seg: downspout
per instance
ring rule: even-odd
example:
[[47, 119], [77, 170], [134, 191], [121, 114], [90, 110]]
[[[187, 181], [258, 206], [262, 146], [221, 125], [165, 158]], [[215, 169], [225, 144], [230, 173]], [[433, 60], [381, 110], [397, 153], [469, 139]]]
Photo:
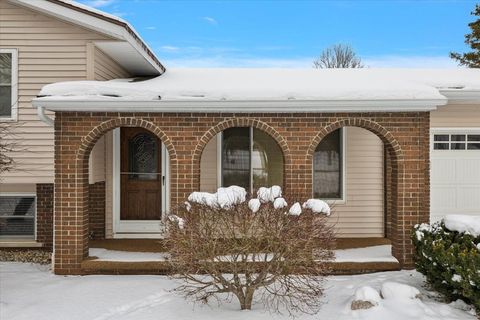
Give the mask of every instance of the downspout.
[[54, 120], [46, 115], [45, 112], [45, 108], [41, 106], [40, 106], [38, 107], [37, 108], [37, 114], [40, 119], [49, 126], [54, 126]]

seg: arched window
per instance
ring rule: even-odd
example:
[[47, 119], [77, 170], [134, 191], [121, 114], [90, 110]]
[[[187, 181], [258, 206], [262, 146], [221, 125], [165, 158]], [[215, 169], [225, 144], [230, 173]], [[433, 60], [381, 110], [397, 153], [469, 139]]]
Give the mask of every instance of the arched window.
[[253, 192], [263, 186], [268, 187], [274, 185], [283, 186], [283, 173], [284, 161], [282, 151], [274, 139], [270, 136], [262, 131], [255, 128], [247, 127], [237, 127], [224, 130], [221, 135], [221, 186], [237, 185], [243, 187], [247, 190]]
[[322, 139], [315, 151], [313, 161], [313, 194], [315, 198], [328, 199], [343, 199], [343, 155], [343, 129], [337, 129]]

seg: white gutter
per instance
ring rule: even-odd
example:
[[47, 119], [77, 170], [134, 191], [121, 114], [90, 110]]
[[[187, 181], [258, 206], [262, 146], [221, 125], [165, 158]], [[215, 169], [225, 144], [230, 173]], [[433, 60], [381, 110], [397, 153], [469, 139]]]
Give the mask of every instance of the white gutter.
[[229, 100], [217, 101], [159, 100], [139, 101], [141, 100], [109, 99], [85, 100], [68, 99], [61, 100], [57, 97], [50, 100], [46, 97], [32, 99], [32, 106], [52, 111], [107, 112], [178, 112], [182, 113], [199, 112], [207, 112], [220, 113], [224, 112], [235, 113], [254, 113], [258, 112], [273, 113], [306, 112], [384, 112], [427, 111], [436, 110], [438, 106], [447, 104], [447, 99], [436, 99], [374, 100], [255, 100], [249, 101]]
[[443, 95], [448, 98], [448, 102], [452, 104], [468, 104], [472, 103], [476, 104], [480, 103], [480, 90], [470, 89], [439, 89], [439, 92]]
[[38, 116], [40, 119], [41, 120], [48, 125], [53, 127], [54, 125], [54, 120], [46, 115], [45, 112], [45, 108], [41, 106], [38, 106], [37, 108], [37, 112]]

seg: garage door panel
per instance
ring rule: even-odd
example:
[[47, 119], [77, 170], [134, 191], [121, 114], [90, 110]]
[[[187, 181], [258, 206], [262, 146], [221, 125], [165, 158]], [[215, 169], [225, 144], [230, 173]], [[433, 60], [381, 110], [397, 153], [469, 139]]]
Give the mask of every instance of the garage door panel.
[[[431, 150], [431, 220], [435, 221], [439, 220], [448, 214], [480, 215], [480, 150], [457, 150], [453, 147], [456, 142], [451, 135], [463, 134], [467, 138], [463, 140], [469, 141], [469, 135], [478, 134], [476, 131], [463, 132], [455, 130], [444, 132], [440, 129], [432, 129], [432, 145], [435, 149], [435, 143], [441, 144], [442, 149]], [[442, 136], [435, 140], [437, 134]], [[442, 139], [446, 136], [448, 141]], [[448, 145], [445, 150], [444, 144]]]
[[439, 183], [443, 182], [447, 183], [453, 180], [456, 180], [456, 159], [437, 159], [434, 161], [432, 161], [431, 170], [431, 174], [436, 177], [435, 181]]
[[456, 181], [460, 183], [465, 183], [470, 182], [474, 183], [480, 181], [480, 159], [456, 159], [456, 167], [457, 177]]
[[437, 186], [435, 192], [432, 192], [431, 198], [432, 198], [431, 204], [433, 211], [442, 211], [450, 209], [456, 209], [456, 201], [457, 197], [456, 195], [457, 191], [455, 187], [447, 186]]
[[457, 208], [461, 209], [472, 210], [478, 209], [480, 214], [480, 186], [466, 186], [464, 187], [459, 187], [457, 193]]

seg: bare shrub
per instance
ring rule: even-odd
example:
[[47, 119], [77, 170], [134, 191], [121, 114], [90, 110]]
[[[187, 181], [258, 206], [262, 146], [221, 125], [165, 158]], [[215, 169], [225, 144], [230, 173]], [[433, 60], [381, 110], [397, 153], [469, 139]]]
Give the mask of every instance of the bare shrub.
[[331, 226], [327, 226], [325, 216], [306, 210], [298, 216], [287, 215], [288, 208], [275, 209], [271, 203], [263, 204], [257, 212], [253, 213], [248, 206], [247, 202], [225, 209], [196, 204], [179, 207], [176, 213], [182, 220], [178, 224], [179, 218], [170, 219], [167, 243], [171, 256], [170, 262], [175, 271], [175, 278], [183, 280], [183, 284], [176, 289], [187, 297], [206, 302], [222, 293], [235, 296], [239, 301], [241, 309], [251, 309], [254, 300], [263, 304], [271, 311], [278, 312], [285, 309], [292, 315], [297, 312], [316, 313], [320, 309], [323, 292], [323, 277], [329, 270], [329, 262], [333, 257], [332, 249], [334, 236]]
[[15, 144], [12, 140], [12, 136], [10, 132], [12, 126], [6, 123], [4, 124], [0, 124], [0, 174], [11, 171], [14, 167], [15, 163], [13, 158], [11, 155], [15, 148]]

